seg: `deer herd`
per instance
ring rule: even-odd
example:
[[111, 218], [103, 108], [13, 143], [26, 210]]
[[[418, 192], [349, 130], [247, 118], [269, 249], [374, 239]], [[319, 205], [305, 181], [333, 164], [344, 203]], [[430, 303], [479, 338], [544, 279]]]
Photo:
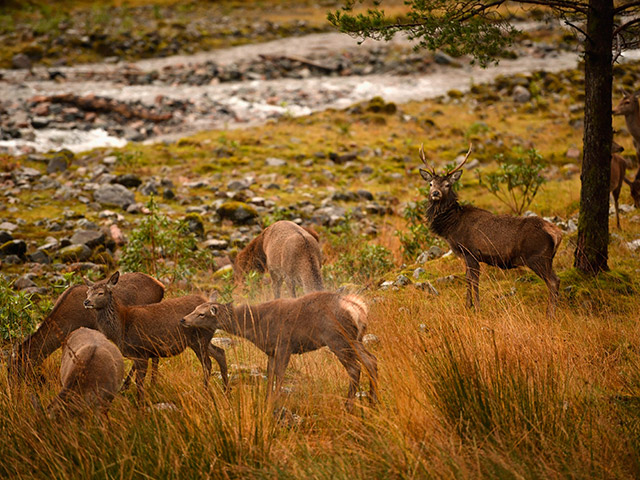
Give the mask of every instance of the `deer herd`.
[[[62, 388], [47, 410], [49, 415], [77, 414], [88, 408], [98, 408], [106, 412], [113, 398], [135, 380], [138, 401], [144, 400], [144, 383], [149, 361], [152, 365], [151, 385], [156, 381], [159, 358], [178, 355], [188, 348], [194, 352], [202, 367], [205, 389], [211, 373], [213, 357], [218, 364], [225, 393], [230, 390], [225, 350], [210, 342], [216, 331], [222, 330], [250, 341], [267, 355], [267, 399], [273, 399], [281, 390], [285, 371], [292, 354], [303, 354], [326, 346], [337, 358], [349, 375], [347, 408], [352, 409], [363, 366], [370, 383], [369, 400], [373, 406], [378, 400], [378, 370], [376, 357], [365, 348], [363, 341], [368, 321], [368, 306], [361, 296], [325, 291], [321, 275], [322, 259], [318, 232], [289, 221], [278, 221], [265, 229], [231, 260], [236, 284], [243, 284], [249, 271], [268, 272], [271, 278], [274, 300], [254, 305], [222, 303], [195, 294], [164, 300], [164, 284], [143, 273], [112, 274], [107, 280], [70, 287], [57, 300], [52, 310], [33, 334], [14, 347], [8, 366], [8, 383], [15, 386], [20, 380], [37, 381], [36, 368], [59, 347], [63, 347], [60, 371]], [[562, 239], [562, 232], [557, 226], [536, 216], [522, 217], [494, 214], [486, 210], [460, 203], [454, 187], [471, 152], [471, 147], [462, 161], [451, 171], [440, 174], [428, 165], [422, 146], [418, 153], [425, 166], [418, 171], [429, 186], [426, 219], [432, 232], [445, 239], [453, 253], [464, 261], [466, 269], [466, 306], [479, 308], [479, 282], [480, 262], [505, 269], [526, 266], [544, 281], [549, 291], [547, 317], [553, 318], [558, 299], [559, 280], [551, 265]], [[610, 191], [614, 200], [616, 224], [619, 229], [618, 200], [623, 183], [628, 183], [636, 207], [640, 207], [640, 168], [632, 181], [624, 175], [631, 163], [619, 155], [623, 148], [614, 142], [612, 147]], [[636, 151], [640, 156], [640, 110], [636, 93], [626, 93], [612, 113], [624, 117]], [[132, 361], [133, 365], [125, 379], [124, 358]], [[283, 283], [293, 298], [280, 298]], [[299, 289], [305, 294], [296, 298]]]

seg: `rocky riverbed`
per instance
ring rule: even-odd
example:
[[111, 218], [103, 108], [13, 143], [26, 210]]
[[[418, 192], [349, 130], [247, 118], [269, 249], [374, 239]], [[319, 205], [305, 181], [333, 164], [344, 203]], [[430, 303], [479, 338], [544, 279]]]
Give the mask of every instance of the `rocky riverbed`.
[[128, 141], [156, 141], [176, 138], [199, 130], [233, 128], [253, 125], [284, 116], [298, 116], [329, 108], [342, 108], [374, 96], [383, 96], [387, 101], [404, 102], [443, 95], [452, 90], [466, 91], [471, 85], [489, 81], [497, 76], [538, 70], [557, 71], [575, 66], [578, 58], [569, 45], [553, 46], [525, 41], [514, 48], [512, 58], [503, 60], [499, 66], [483, 69], [470, 65], [466, 59], [454, 59], [442, 53], [415, 53], [403, 38], [387, 43], [368, 41], [360, 45], [348, 36], [340, 34], [316, 34], [186, 56], [179, 56], [138, 62], [0, 71], [0, 148], [10, 153], [45, 151], [66, 147], [75, 152], [101, 146], [121, 146]]

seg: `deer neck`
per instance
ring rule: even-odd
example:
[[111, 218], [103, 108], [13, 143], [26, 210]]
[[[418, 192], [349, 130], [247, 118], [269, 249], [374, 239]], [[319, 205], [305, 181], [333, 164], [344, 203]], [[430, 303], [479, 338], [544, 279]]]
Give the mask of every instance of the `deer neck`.
[[124, 342], [124, 331], [123, 320], [121, 317], [120, 312], [121, 308], [116, 299], [112, 296], [110, 301], [101, 309], [96, 309], [97, 318], [96, 321], [98, 328], [107, 338], [113, 342], [122, 350]]
[[456, 196], [452, 194], [452, 197], [448, 200], [437, 202], [430, 201], [427, 210], [427, 216], [431, 230], [436, 234], [443, 237], [447, 237], [449, 232], [455, 228], [458, 222], [459, 214], [463, 207], [458, 202]]
[[228, 332], [245, 338], [260, 347], [258, 340], [260, 336], [258, 322], [259, 318], [257, 312], [248, 305], [242, 305], [234, 307], [229, 304], [226, 305], [227, 313], [222, 319], [221, 324], [221, 328]]
[[31, 367], [33, 368], [37, 366], [52, 353], [61, 346], [68, 333], [67, 329], [61, 328], [55, 320], [47, 318], [33, 334], [32, 334], [17, 347], [16, 355], [25, 369]]
[[639, 107], [636, 100], [635, 108], [630, 112], [624, 115], [628, 131], [636, 142], [640, 142], [640, 105]]

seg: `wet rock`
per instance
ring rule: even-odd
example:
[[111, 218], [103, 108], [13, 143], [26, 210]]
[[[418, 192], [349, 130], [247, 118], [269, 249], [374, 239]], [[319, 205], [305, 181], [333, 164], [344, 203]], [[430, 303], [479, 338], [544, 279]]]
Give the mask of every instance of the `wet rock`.
[[140, 177], [134, 174], [123, 174], [115, 177], [115, 179], [111, 181], [114, 183], [119, 184], [125, 187], [130, 188], [136, 188], [142, 184]]
[[60, 249], [57, 253], [57, 256], [61, 262], [66, 263], [78, 262], [82, 262], [86, 261], [90, 258], [92, 254], [92, 250], [87, 246], [83, 244], [79, 245], [73, 244]]
[[258, 216], [257, 210], [252, 206], [243, 202], [231, 201], [222, 204], [217, 210], [217, 214], [223, 219], [231, 220], [234, 224], [247, 224], [253, 222]]
[[113, 205], [118, 206], [124, 209], [135, 202], [135, 195], [125, 187], [118, 184], [101, 185], [93, 194], [94, 200], [102, 205]]
[[22, 258], [25, 254], [27, 250], [26, 242], [22, 240], [17, 239], [6, 242], [0, 246], [0, 257], [6, 257], [4, 256], [14, 255]]
[[80, 244], [88, 246], [90, 248], [94, 248], [100, 245], [104, 245], [106, 237], [104, 233], [100, 231], [94, 230], [80, 230], [75, 232], [71, 238], [71, 244]]

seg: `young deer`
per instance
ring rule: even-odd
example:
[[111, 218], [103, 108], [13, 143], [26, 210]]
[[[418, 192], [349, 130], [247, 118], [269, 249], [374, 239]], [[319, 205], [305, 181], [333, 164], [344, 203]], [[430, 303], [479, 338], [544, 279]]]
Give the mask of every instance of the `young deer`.
[[63, 409], [72, 414], [76, 414], [85, 409], [99, 408], [106, 412], [111, 402], [120, 388], [124, 375], [124, 362], [122, 354], [116, 346], [97, 330], [82, 327], [73, 331], [67, 338], [64, 343], [60, 372], [62, 388], [57, 396], [48, 407], [49, 416], [56, 417]]
[[345, 368], [350, 378], [347, 407], [351, 409], [359, 381], [362, 363], [370, 379], [370, 403], [377, 402], [377, 361], [374, 355], [367, 351], [362, 343], [367, 323], [367, 307], [363, 300], [355, 295], [341, 295], [330, 292], [315, 292], [296, 299], [279, 299], [252, 306], [245, 305], [237, 306], [208, 302], [199, 306], [181, 321], [185, 326], [205, 328], [213, 332], [218, 329], [246, 338], [268, 355], [268, 385], [267, 398], [271, 397], [275, 379], [275, 392], [279, 393], [284, 377], [284, 373], [292, 354], [300, 354], [328, 346]]
[[224, 349], [209, 344], [214, 333], [203, 329], [186, 329], [180, 323], [183, 317], [192, 311], [199, 305], [206, 301], [202, 296], [192, 295], [165, 300], [156, 304], [129, 307], [122, 305], [113, 293], [119, 278], [119, 272], [115, 272], [106, 283], [93, 285], [88, 288], [84, 306], [88, 309], [95, 309], [97, 316], [97, 328], [117, 345], [126, 357], [133, 360], [139, 401], [144, 397], [144, 379], [149, 358], [174, 356], [180, 354], [188, 347], [194, 351], [203, 368], [206, 387], [211, 370], [211, 362], [208, 353], [212, 354], [219, 365], [224, 385], [228, 389], [227, 365]]
[[[77, 328], [84, 327], [96, 329], [96, 314], [83, 308], [83, 302], [86, 297], [87, 285], [76, 285], [65, 290], [57, 300], [52, 310], [34, 333], [16, 346], [8, 365], [8, 378], [10, 382], [15, 382], [32, 374], [36, 367], [63, 344], [64, 339]], [[164, 294], [164, 286], [157, 280], [143, 273], [128, 273], [121, 276], [118, 287], [114, 289], [114, 293], [123, 305], [138, 305], [161, 302]], [[152, 358], [152, 383], [155, 379], [158, 362], [158, 358]]]
[[434, 233], [444, 238], [454, 253], [465, 260], [467, 284], [467, 306], [479, 308], [479, 262], [505, 269], [527, 266], [543, 279], [549, 290], [547, 313], [548, 317], [553, 317], [558, 297], [559, 280], [552, 267], [552, 263], [562, 238], [561, 230], [556, 226], [538, 217], [517, 217], [506, 215], [496, 215], [485, 210], [468, 205], [460, 205], [452, 185], [463, 175], [461, 169], [471, 153], [471, 147], [462, 162], [448, 174], [439, 175], [428, 166], [422, 146], [419, 152], [422, 161], [428, 169], [420, 169], [420, 174], [430, 185], [427, 215], [430, 228]]
[[619, 212], [619, 197], [623, 182], [625, 178], [626, 169], [632, 166], [627, 159], [617, 154], [624, 150], [623, 147], [615, 142], [613, 142], [612, 145], [611, 168], [610, 185], [610, 191], [613, 197], [617, 228], [620, 229]]
[[322, 290], [323, 286], [321, 271], [321, 253], [316, 232], [311, 229], [301, 227], [290, 221], [283, 221], [276, 222], [265, 229], [242, 250], [233, 261], [234, 279], [236, 283], [241, 283], [248, 272], [254, 270], [261, 272], [268, 271], [271, 276], [274, 298], [280, 297], [282, 283], [286, 281], [292, 297], [296, 297], [296, 286], [302, 286], [304, 293]]

